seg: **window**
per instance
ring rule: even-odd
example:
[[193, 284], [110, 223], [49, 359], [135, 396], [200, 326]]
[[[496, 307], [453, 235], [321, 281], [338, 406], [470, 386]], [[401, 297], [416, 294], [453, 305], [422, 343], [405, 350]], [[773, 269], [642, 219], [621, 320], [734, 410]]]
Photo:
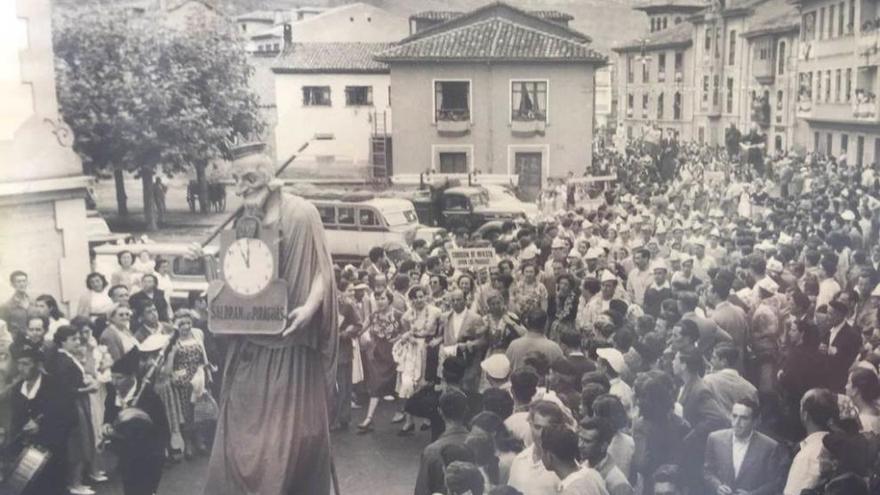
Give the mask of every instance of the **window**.
[[819, 134], [818, 132], [814, 132], [813, 147], [813, 151], [815, 152], [819, 152]]
[[649, 60], [647, 57], [643, 57], [642, 60], [642, 82], [647, 84], [650, 80], [649, 73]]
[[682, 116], [681, 115], [681, 111], [682, 97], [680, 92], [676, 92], [674, 96], [673, 111], [673, 120], [681, 120]]
[[274, 43], [273, 46], [273, 51], [277, 52], [280, 51], [280, 44], [278, 43]]
[[705, 128], [703, 127], [699, 127], [698, 132], [698, 139], [699, 143], [704, 143], [705, 141]]
[[337, 223], [341, 225], [355, 225], [355, 213], [353, 207], [337, 207]]
[[626, 59], [627, 81], [627, 83], [633, 84], [634, 82], [633, 59], [634, 57], [630, 54]]
[[825, 8], [823, 7], [819, 9], [819, 18], [817, 28], [817, 35], [820, 40], [824, 38], [825, 24]]
[[824, 83], [825, 87], [825, 101], [831, 101], [831, 70], [826, 70], [825, 73], [825, 79]]
[[784, 94], [782, 90], [777, 90], [776, 96], [776, 100], [777, 120], [781, 122], [782, 118], [782, 114], [784, 107]]
[[704, 51], [708, 54], [711, 50], [712, 38], [712, 34], [713, 28], [707, 25], [705, 28]]
[[435, 119], [438, 121], [463, 121], [470, 120], [469, 102], [470, 96], [470, 83], [467, 81], [435, 81]]
[[803, 25], [801, 31], [802, 40], [809, 41], [815, 39], [815, 30], [816, 14], [814, 11], [803, 14], [802, 21]]
[[546, 121], [547, 99], [547, 81], [514, 81], [512, 84], [512, 100], [511, 104], [512, 120], [523, 121]]
[[844, 95], [846, 103], [851, 101], [852, 79], [852, 69], [847, 67], [846, 72], [845, 95]]
[[660, 120], [664, 118], [664, 94], [662, 93], [658, 96], [657, 103], [657, 119]]
[[822, 101], [822, 71], [816, 71], [816, 101]]
[[359, 225], [364, 226], [379, 226], [380, 224], [376, 214], [373, 210], [365, 208], [358, 208], [358, 221]]
[[466, 152], [440, 152], [439, 157], [440, 173], [468, 173], [468, 160]]
[[841, 153], [845, 155], [848, 151], [848, 135], [846, 134], [842, 134], [841, 137]]
[[838, 68], [835, 72], [835, 102], [841, 102], [841, 96], [842, 70]]
[[845, 36], [845, 2], [840, 2], [838, 6], [838, 15], [839, 19], [838, 26], [838, 36]]
[[346, 104], [348, 106], [368, 106], [373, 104], [372, 97], [372, 86], [348, 86], [345, 88]]
[[662, 21], [663, 27], [663, 29], [666, 29], [668, 25], [668, 19], [667, 17], [663, 17]]
[[834, 37], [835, 13], [835, 5], [829, 5], [828, 16], [828, 37], [829, 39]]
[[187, 276], [204, 276], [206, 273], [206, 263], [204, 258], [189, 258], [185, 256], [176, 256], [172, 263], [172, 273], [176, 275]]
[[245, 23], [243, 23], [240, 25], [242, 33], [243, 32], [247, 32], [247, 24]]
[[722, 29], [719, 27], [715, 29], [715, 58], [720, 58], [722, 49], [723, 49], [722, 44]]
[[666, 54], [661, 52], [658, 56], [658, 81], [662, 82], [665, 81], [666, 63]]
[[674, 68], [675, 72], [676, 82], [680, 82], [680, 80], [683, 76], [684, 69], [683, 66], [683, 52], [676, 52], [675, 54], [674, 63], [675, 67]]
[[303, 106], [331, 106], [330, 90], [330, 86], [305, 86], [302, 88], [303, 94]]
[[767, 60], [769, 53], [768, 54], [769, 51], [767, 47], [763, 45], [762, 45], [758, 47], [758, 56], [759, 60]]
[[849, 0], [848, 17], [848, 23], [846, 29], [847, 34], [853, 34], [854, 25], [855, 19], [855, 5], [854, 0]]
[[783, 150], [783, 139], [781, 135], [776, 135], [774, 141], [775, 145], [775, 149], [778, 153], [779, 152]]
[[777, 60], [777, 72], [779, 75], [783, 75], [785, 70], [785, 62], [786, 64], [785, 55], [786, 44], [782, 40], [779, 44]]
[[712, 105], [714, 106], [719, 105], [719, 80], [720, 76], [716, 74], [713, 78], [713, 92]]
[[736, 33], [735, 29], [730, 31], [729, 48], [729, 56], [728, 65], [733, 65], [735, 62], [736, 38]]
[[330, 224], [330, 225], [335, 224], [335, 207], [331, 206], [318, 206], [317, 208], [323, 224], [327, 225]]
[[627, 95], [627, 115], [628, 117], [632, 117], [634, 109], [634, 95], [630, 93], [630, 94]]
[[650, 21], [651, 26], [650, 27], [650, 32], [654, 32], [656, 29], [656, 18], [651, 18]]
[[731, 77], [727, 77], [726, 100], [726, 113], [733, 113], [734, 88], [734, 79]]
[[674, 24], [677, 25], [681, 23], [682, 19], [681, 17], [675, 17]]
[[646, 119], [647, 117], [648, 119], [649, 96], [646, 92], [642, 98], [642, 118]]
[[702, 101], [704, 105], [708, 103], [709, 88], [710, 80], [709, 76], [704, 76], [703, 81], [703, 90]]
[[826, 153], [829, 155], [833, 154], [833, 134], [829, 132], [826, 137]]

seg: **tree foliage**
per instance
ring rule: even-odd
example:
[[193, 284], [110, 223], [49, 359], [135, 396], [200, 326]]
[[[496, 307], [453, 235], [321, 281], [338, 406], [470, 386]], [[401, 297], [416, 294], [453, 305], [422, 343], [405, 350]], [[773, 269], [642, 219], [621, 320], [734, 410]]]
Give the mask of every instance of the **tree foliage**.
[[[77, 9], [56, 22], [54, 36], [60, 110], [75, 134], [74, 149], [79, 153], [87, 170], [94, 173], [104, 170], [126, 170], [148, 178], [161, 171], [168, 174], [193, 170], [202, 171], [211, 160], [228, 156], [228, 142], [258, 136], [263, 130], [257, 99], [247, 85], [252, 72], [241, 43], [230, 29], [197, 29], [177, 30], [163, 27], [161, 16], [131, 17], [123, 12], [104, 9]], [[152, 188], [144, 179], [144, 211], [151, 229], [156, 226], [152, 215]]]

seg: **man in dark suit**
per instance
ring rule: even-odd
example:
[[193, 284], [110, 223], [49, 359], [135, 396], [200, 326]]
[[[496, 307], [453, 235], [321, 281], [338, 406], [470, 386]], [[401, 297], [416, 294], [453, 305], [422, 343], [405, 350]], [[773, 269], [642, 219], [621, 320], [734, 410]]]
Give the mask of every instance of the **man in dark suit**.
[[130, 305], [134, 311], [136, 319], [140, 320], [147, 302], [152, 301], [157, 309], [160, 321], [167, 322], [170, 320], [170, 316], [168, 304], [165, 298], [164, 292], [157, 287], [158, 283], [156, 276], [153, 274], [144, 274], [142, 278], [142, 290], [132, 294], [129, 300]]
[[704, 477], [707, 488], [711, 489], [711, 493], [735, 495], [746, 492], [750, 495], [769, 495], [779, 493], [785, 480], [787, 457], [781, 445], [769, 437], [755, 430], [758, 420], [758, 404], [750, 399], [741, 399], [734, 404], [731, 412], [732, 428], [716, 431], [709, 435], [705, 451]]
[[23, 493], [37, 495], [63, 495], [69, 493], [65, 483], [67, 467], [67, 441], [71, 431], [75, 425], [75, 419], [72, 413], [73, 406], [68, 396], [60, 390], [54, 377], [45, 373], [42, 369], [44, 355], [39, 347], [25, 344], [13, 355], [19, 375], [23, 378], [9, 389], [9, 402], [11, 413], [10, 438], [12, 439], [7, 447], [9, 454], [16, 455], [30, 443], [46, 450], [50, 456], [45, 466], [32, 480]]
[[442, 340], [441, 355], [450, 356], [454, 355], [463, 359], [466, 364], [466, 368], [462, 386], [463, 390], [474, 393], [478, 392], [481, 374], [480, 364], [484, 356], [487, 340], [484, 321], [476, 312], [467, 308], [464, 293], [459, 290], [451, 291], [449, 298], [452, 310], [442, 318]]
[[701, 352], [696, 349], [678, 351], [673, 361], [673, 370], [676, 376], [684, 382], [678, 401], [682, 406], [684, 419], [690, 423], [692, 430], [683, 440], [683, 450], [682, 469], [691, 486], [691, 493], [702, 493], [702, 481], [703, 455], [708, 435], [713, 432], [730, 426], [730, 422], [713, 394], [701, 379], [705, 369], [705, 363]]
[[844, 393], [848, 377], [849, 370], [852, 366], [862, 346], [862, 336], [846, 320], [849, 310], [846, 304], [836, 299], [829, 303], [829, 320], [831, 327], [829, 335], [820, 346], [820, 350], [829, 356], [830, 366], [828, 372], [829, 388], [838, 393]]
[[458, 444], [464, 445], [469, 432], [464, 424], [467, 411], [467, 399], [464, 394], [456, 390], [450, 389], [442, 393], [439, 399], [439, 412], [446, 425], [446, 429], [440, 437], [425, 448], [421, 456], [420, 465], [414, 493], [416, 495], [430, 495], [436, 493], [445, 493], [445, 486], [444, 465], [441, 453], [445, 445]]

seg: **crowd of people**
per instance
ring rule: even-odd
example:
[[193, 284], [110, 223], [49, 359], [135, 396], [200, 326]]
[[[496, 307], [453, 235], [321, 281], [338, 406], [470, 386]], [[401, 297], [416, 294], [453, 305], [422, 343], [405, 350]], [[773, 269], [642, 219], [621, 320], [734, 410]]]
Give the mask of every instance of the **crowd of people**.
[[[507, 225], [489, 238], [474, 238], [464, 229], [432, 244], [415, 242], [413, 259], [392, 263], [378, 246], [361, 265], [338, 269], [341, 341], [336, 394], [331, 410], [333, 430], [349, 430], [353, 407], [364, 410], [354, 427], [359, 435], [374, 431], [374, 413], [381, 400], [403, 399], [393, 419], [401, 435], [431, 434], [421, 457], [414, 494], [597, 494], [628, 495], [859, 494], [878, 493], [880, 466], [880, 321], [879, 187], [872, 167], [851, 166], [842, 158], [787, 154], [740, 161], [738, 149], [715, 149], [691, 143], [668, 149], [633, 142], [623, 153], [607, 149], [596, 155], [618, 178], [615, 185], [590, 191], [549, 191], [552, 213], [533, 223]], [[455, 265], [451, 250], [491, 245], [497, 258], [487, 270]]]
[[[830, 156], [783, 154], [743, 164], [737, 150], [665, 141], [659, 144], [639, 142], [595, 154], [600, 169], [618, 178], [603, 188], [563, 185], [542, 204], [543, 217], [532, 222], [508, 223], [485, 239], [460, 229], [434, 242], [414, 241], [410, 258], [395, 262], [378, 246], [357, 266], [337, 267], [339, 339], [336, 383], [328, 409], [332, 430], [368, 435], [380, 428], [431, 438], [420, 459], [414, 494], [632, 495], [867, 494], [880, 491], [880, 243], [880, 183], [873, 167], [855, 166]], [[208, 332], [206, 296], [194, 292], [182, 309], [172, 307], [168, 260], [125, 250], [114, 274], [90, 273], [68, 318], [52, 295], [33, 296], [24, 270], [9, 275], [14, 294], [0, 309], [0, 417], [7, 463], [31, 444], [52, 454], [26, 493], [88, 495], [108, 476], [100, 471], [96, 453], [107, 446], [114, 451], [126, 494], [155, 494], [163, 467], [203, 453], [209, 445], [222, 373], [223, 343]], [[459, 265], [449, 253], [467, 247], [492, 247], [496, 258], [487, 269]], [[381, 402], [395, 401], [394, 427], [374, 423]]]
[[[125, 495], [150, 495], [156, 493], [164, 467], [208, 453], [217, 412], [216, 399], [220, 380], [215, 363], [221, 362], [220, 344], [207, 333], [207, 302], [203, 294], [191, 293], [187, 306], [172, 310], [168, 261], [142, 250], [136, 255], [128, 250], [118, 253], [119, 268], [108, 278], [97, 272], [87, 275], [82, 294], [75, 303], [75, 314], [68, 318], [60, 309], [55, 297], [48, 294], [32, 297], [27, 272], [15, 271], [8, 277], [15, 294], [0, 308], [0, 427], [3, 433], [3, 470], [6, 486], [30, 479], [24, 493], [38, 495], [94, 495], [95, 485], [109, 480], [98, 454], [106, 448], [113, 452]], [[22, 461], [29, 447], [48, 454], [44, 462]]]

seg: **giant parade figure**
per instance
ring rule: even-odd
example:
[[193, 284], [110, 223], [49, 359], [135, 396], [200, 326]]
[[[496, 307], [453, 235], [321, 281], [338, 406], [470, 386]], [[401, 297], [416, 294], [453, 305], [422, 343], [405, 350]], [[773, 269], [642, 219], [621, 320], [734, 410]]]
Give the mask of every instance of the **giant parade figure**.
[[[265, 154], [253, 153], [235, 159], [231, 166], [237, 194], [244, 201], [234, 229], [223, 231], [220, 254], [221, 277], [209, 286], [210, 331], [228, 336], [229, 342], [216, 433], [204, 493], [212, 495], [325, 495], [330, 493], [331, 465], [327, 401], [336, 374], [337, 310], [331, 259], [318, 210], [306, 200], [283, 192], [275, 177], [274, 163]], [[204, 254], [194, 245], [194, 255]]]

